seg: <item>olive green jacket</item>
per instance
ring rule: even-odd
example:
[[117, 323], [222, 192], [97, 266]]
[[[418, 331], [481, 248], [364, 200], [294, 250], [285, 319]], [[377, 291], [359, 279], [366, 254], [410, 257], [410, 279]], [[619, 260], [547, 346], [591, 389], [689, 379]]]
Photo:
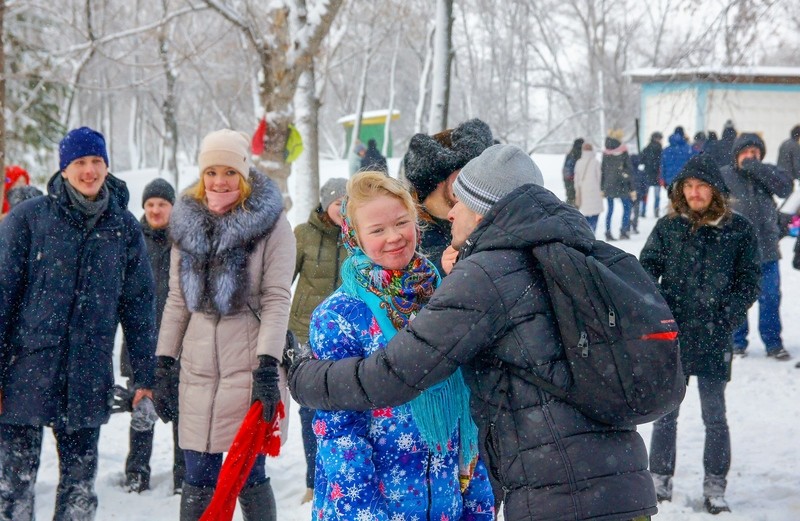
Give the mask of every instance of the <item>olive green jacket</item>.
[[321, 219], [319, 207], [311, 212], [308, 222], [298, 225], [294, 230], [297, 246], [296, 261], [294, 278], [299, 277], [290, 312], [289, 328], [294, 332], [299, 342], [308, 343], [310, 317], [315, 308], [341, 285], [340, 266], [348, 255], [347, 251], [340, 241], [340, 228]]

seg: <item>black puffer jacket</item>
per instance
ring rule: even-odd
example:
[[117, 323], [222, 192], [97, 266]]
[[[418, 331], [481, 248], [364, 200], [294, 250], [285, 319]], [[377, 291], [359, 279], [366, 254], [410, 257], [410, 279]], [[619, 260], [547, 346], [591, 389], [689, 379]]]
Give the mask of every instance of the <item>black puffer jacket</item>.
[[682, 366], [685, 374], [711, 376], [730, 379], [732, 349], [731, 332], [747, 319], [747, 310], [759, 295], [760, 269], [756, 238], [752, 225], [740, 215], [731, 214], [715, 225], [705, 225], [692, 232], [692, 222], [686, 217], [678, 215], [667, 216], [657, 222], [640, 255], [641, 264], [660, 285], [661, 290], [680, 328]]
[[601, 188], [607, 198], [626, 198], [630, 196], [630, 192], [634, 190], [633, 177], [633, 166], [626, 146], [621, 144], [618, 140], [611, 138], [606, 138], [601, 165]]
[[745, 217], [753, 224], [757, 236], [761, 263], [779, 260], [780, 256], [778, 245], [779, 235], [777, 208], [773, 196], [784, 198], [791, 194], [793, 187], [792, 181], [788, 174], [776, 166], [749, 159], [744, 161], [741, 167], [737, 165], [737, 156], [745, 147], [754, 146], [760, 148], [762, 158], [765, 152], [764, 142], [756, 134], [742, 133], [734, 142], [731, 164], [720, 170], [725, 183], [730, 190], [730, 197], [732, 208]]
[[458, 264], [410, 326], [397, 334], [387, 348], [366, 359], [353, 358], [336, 361], [306, 361], [291, 375], [291, 388], [298, 402], [314, 408], [364, 410], [406, 403], [426, 388], [445, 379], [460, 365], [472, 393], [471, 409], [479, 430], [481, 454], [505, 491], [505, 520], [625, 520], [656, 513], [656, 501], [644, 443], [635, 430], [617, 429], [594, 422], [567, 405], [510, 373], [504, 365], [523, 367], [565, 388], [571, 379], [541, 272], [529, 251], [534, 245], [556, 240], [575, 245], [594, 239], [583, 216], [542, 187], [526, 184], [496, 204], [468, 240]]

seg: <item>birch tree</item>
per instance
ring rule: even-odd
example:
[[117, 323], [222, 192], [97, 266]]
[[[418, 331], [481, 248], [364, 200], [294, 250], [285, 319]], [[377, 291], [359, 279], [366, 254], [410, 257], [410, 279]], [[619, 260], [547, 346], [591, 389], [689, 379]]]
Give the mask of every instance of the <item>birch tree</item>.
[[453, 0], [437, 0], [433, 60], [431, 106], [427, 130], [429, 134], [435, 134], [447, 128], [450, 88], [450, 77], [452, 49]]
[[296, 0], [266, 3], [255, 0], [239, 2], [239, 9], [222, 0], [205, 0], [205, 4], [222, 16], [235, 27], [244, 33], [259, 59], [260, 100], [268, 128], [264, 141], [264, 150], [259, 159], [258, 166], [268, 175], [278, 183], [287, 207], [292, 204], [288, 192], [287, 179], [291, 172], [290, 165], [285, 162], [285, 147], [289, 131], [289, 125], [293, 120], [292, 102], [301, 74], [308, 69], [315, 54], [319, 48], [344, 0], [317, 0], [304, 7]]

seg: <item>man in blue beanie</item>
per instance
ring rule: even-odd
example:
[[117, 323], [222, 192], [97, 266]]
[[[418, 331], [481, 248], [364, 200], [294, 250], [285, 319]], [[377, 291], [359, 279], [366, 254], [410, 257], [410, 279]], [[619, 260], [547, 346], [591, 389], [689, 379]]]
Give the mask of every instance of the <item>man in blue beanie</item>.
[[94, 485], [97, 470], [99, 429], [109, 418], [114, 381], [112, 355], [117, 324], [122, 323], [137, 388], [133, 406], [150, 394], [153, 376], [155, 341], [153, 278], [139, 222], [127, 209], [129, 195], [125, 183], [108, 174], [108, 158], [103, 134], [86, 127], [71, 130], [59, 144], [60, 168], [48, 182], [48, 196], [24, 201], [0, 225], [0, 325], [0, 519], [31, 521], [34, 516], [34, 484], [39, 465], [43, 426], [52, 428], [59, 456], [60, 477], [53, 520], [94, 519], [97, 503]]

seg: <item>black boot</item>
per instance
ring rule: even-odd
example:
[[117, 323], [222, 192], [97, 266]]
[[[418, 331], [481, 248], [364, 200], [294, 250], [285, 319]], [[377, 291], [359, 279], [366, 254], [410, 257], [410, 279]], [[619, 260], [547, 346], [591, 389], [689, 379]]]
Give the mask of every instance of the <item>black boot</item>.
[[246, 487], [239, 493], [239, 501], [243, 516], [244, 521], [276, 521], [276, 504], [269, 478], [264, 482], [250, 487]]
[[614, 241], [616, 240], [613, 236], [610, 231], [607, 231], [605, 234], [605, 240], [608, 242]]
[[210, 503], [215, 490], [215, 487], [197, 487], [184, 483], [180, 506], [180, 521], [198, 521]]

